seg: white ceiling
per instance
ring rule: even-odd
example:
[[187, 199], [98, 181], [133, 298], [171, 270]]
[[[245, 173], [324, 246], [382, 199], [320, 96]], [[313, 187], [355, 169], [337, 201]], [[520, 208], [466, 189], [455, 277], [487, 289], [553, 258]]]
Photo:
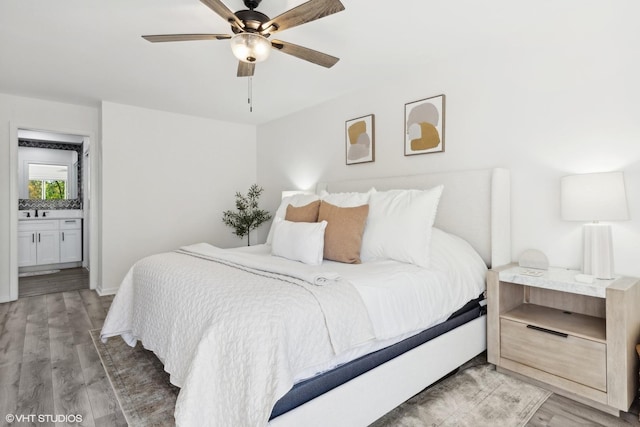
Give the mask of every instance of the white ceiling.
[[[144, 34], [183, 33], [231, 33], [228, 24], [198, 0], [0, 0], [0, 92], [88, 105], [98, 105], [102, 100], [237, 122], [257, 124], [269, 121], [375, 83], [419, 65], [437, 66], [437, 60], [456, 55], [477, 55], [487, 45], [508, 47], [544, 39], [552, 41], [554, 28], [565, 28], [567, 20], [583, 2], [576, 0], [561, 2], [546, 0], [519, 2], [508, 0], [479, 1], [475, 0], [342, 0], [347, 10], [277, 34], [280, 39], [342, 58], [333, 68], [327, 69], [275, 51], [266, 62], [257, 64], [253, 85], [254, 111], [250, 114], [247, 102], [248, 80], [236, 77], [237, 63], [230, 50], [228, 41], [199, 41], [152, 44], [140, 38]], [[273, 17], [303, 2], [299, 0], [263, 0], [258, 10]], [[241, 0], [225, 0], [226, 6], [235, 11], [245, 8]]]

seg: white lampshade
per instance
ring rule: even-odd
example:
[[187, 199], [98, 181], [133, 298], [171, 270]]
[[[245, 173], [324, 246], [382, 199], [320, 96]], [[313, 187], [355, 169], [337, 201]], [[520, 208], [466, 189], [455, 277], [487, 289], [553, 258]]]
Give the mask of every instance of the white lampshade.
[[563, 220], [578, 221], [608, 221], [625, 220], [629, 219], [623, 172], [610, 172], [564, 176], [561, 181], [561, 212]]
[[591, 221], [595, 223], [583, 225], [583, 273], [595, 276], [600, 279], [610, 279], [614, 277], [613, 256], [613, 247], [610, 225], [596, 223], [600, 221], [613, 221], [629, 219], [623, 172], [611, 172], [565, 176], [561, 180], [561, 215], [564, 220], [575, 221]]
[[231, 48], [235, 57], [241, 61], [251, 63], [265, 61], [268, 57], [271, 50], [271, 43], [263, 36], [259, 34], [244, 32], [234, 36], [231, 41]]

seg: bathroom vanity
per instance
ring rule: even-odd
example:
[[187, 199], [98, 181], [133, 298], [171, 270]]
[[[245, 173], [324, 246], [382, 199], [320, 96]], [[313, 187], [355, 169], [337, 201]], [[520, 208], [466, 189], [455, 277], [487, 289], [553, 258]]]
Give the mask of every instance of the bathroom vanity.
[[39, 212], [39, 216], [35, 217], [35, 210], [21, 210], [19, 215], [18, 234], [18, 267], [22, 270], [37, 270], [37, 268], [26, 268], [45, 266], [59, 268], [71, 268], [80, 266], [82, 262], [82, 210], [48, 210]]

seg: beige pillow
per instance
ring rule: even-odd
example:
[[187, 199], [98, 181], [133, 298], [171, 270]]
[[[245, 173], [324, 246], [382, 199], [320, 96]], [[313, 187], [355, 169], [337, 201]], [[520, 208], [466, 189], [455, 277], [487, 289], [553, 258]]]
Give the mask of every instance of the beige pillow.
[[367, 204], [359, 206], [345, 208], [336, 206], [326, 202], [322, 201], [319, 208], [318, 221], [326, 220], [328, 224], [325, 231], [324, 258], [330, 260], [346, 263], [353, 263], [357, 264], [361, 263], [360, 252], [363, 234], [369, 210], [369, 206]]
[[293, 222], [309, 222], [313, 223], [318, 222], [318, 215], [320, 204], [320, 200], [317, 200], [306, 205], [298, 207], [289, 204], [286, 209], [285, 220]]

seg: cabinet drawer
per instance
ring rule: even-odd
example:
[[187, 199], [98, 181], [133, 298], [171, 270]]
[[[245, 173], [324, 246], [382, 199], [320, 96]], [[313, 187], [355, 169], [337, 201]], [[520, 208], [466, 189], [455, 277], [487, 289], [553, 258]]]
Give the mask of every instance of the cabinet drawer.
[[81, 227], [81, 219], [66, 219], [64, 220], [60, 220], [59, 222], [59, 226], [61, 230], [72, 229], [80, 229]]
[[23, 231], [35, 231], [58, 230], [58, 220], [31, 220], [29, 221], [19, 221], [18, 227], [18, 231], [22, 232]]
[[500, 322], [501, 326], [500, 335], [501, 341], [500, 345], [501, 357], [506, 358], [569, 380], [606, 392], [606, 344], [570, 335], [562, 336], [543, 331], [530, 328], [527, 324], [502, 318]]

